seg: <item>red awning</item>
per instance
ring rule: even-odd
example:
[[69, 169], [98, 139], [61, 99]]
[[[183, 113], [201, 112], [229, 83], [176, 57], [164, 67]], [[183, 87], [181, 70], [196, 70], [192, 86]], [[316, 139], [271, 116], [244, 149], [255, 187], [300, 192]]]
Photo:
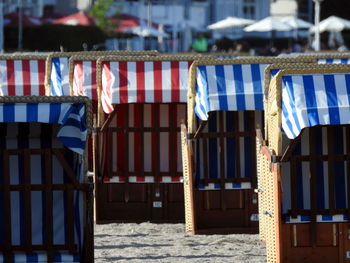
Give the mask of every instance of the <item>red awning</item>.
[[95, 22], [93, 18], [86, 13], [82, 12], [78, 12], [71, 15], [66, 16], [52, 21], [53, 24], [74, 25], [87, 26], [91, 26], [95, 25]]
[[[121, 14], [117, 16], [118, 21], [119, 19], [119, 24], [117, 30], [116, 28], [116, 32], [124, 32], [128, 29], [135, 27], [141, 26], [141, 22], [140, 18], [129, 14]], [[151, 26], [158, 28], [158, 24], [154, 23], [151, 23]], [[148, 24], [148, 20], [146, 19], [144, 19], [144, 25], [146, 25]]]

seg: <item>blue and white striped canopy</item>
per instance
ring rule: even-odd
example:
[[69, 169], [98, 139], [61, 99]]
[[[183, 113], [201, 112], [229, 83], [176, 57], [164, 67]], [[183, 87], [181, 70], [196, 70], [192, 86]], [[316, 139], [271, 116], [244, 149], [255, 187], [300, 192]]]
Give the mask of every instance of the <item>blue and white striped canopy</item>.
[[293, 139], [297, 137], [303, 128], [319, 125], [327, 125], [350, 124], [350, 74], [341, 73], [333, 74], [316, 74], [294, 75], [286, 75], [282, 76], [282, 127], [288, 138]]
[[197, 66], [196, 86], [195, 111], [196, 115], [202, 120], [208, 120], [208, 112], [222, 110], [228, 111], [249, 110], [263, 110], [263, 89], [264, 71], [268, 64], [232, 64], [230, 65], [203, 65]]
[[70, 94], [69, 79], [69, 57], [53, 57], [51, 62], [52, 64], [52, 68], [51, 72], [50, 79], [51, 92], [53, 96], [69, 96]]
[[330, 59], [317, 59], [318, 64], [350, 64], [350, 58], [336, 59], [338, 58], [332, 58]]
[[80, 103], [65, 102], [63, 103], [0, 103], [0, 122], [28, 122], [51, 123], [62, 124], [57, 135], [58, 140], [69, 149], [83, 155], [87, 134], [86, 120], [85, 113], [85, 103]]

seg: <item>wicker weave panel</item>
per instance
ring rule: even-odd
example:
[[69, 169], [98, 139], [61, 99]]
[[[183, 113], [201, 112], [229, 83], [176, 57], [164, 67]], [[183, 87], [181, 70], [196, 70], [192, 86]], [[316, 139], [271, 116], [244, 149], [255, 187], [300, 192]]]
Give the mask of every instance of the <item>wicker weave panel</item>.
[[[263, 225], [265, 226], [264, 231], [266, 243], [267, 255], [267, 262], [280, 262], [280, 235], [279, 231], [280, 225], [280, 213], [279, 209], [280, 205], [280, 199], [278, 193], [280, 173], [279, 171], [274, 173], [270, 171], [270, 163], [265, 157], [263, 167], [263, 173], [266, 179], [264, 183], [264, 189], [263, 202], [265, 210], [264, 213]], [[265, 116], [267, 119], [267, 137], [271, 154], [277, 155], [281, 155], [281, 111], [268, 108], [265, 112]], [[270, 105], [270, 101], [275, 101], [279, 98], [276, 89], [271, 88], [276, 84], [273, 78], [271, 85], [268, 100]]]
[[192, 176], [190, 168], [191, 157], [189, 154], [189, 146], [187, 140], [187, 129], [186, 127], [183, 123], [181, 126], [181, 146], [182, 152], [183, 174], [184, 195], [185, 207], [185, 231], [188, 232], [194, 233], [194, 217], [193, 213], [194, 209], [193, 205], [192, 180]]
[[266, 176], [262, 173], [266, 172], [263, 167], [264, 161], [262, 160], [263, 156], [260, 152], [262, 145], [261, 139], [257, 137], [256, 140], [256, 154], [257, 174], [257, 179], [258, 201], [259, 207], [258, 205], [259, 211], [259, 237], [261, 241], [265, 241], [265, 227], [264, 220], [263, 211], [265, 211], [265, 205], [264, 201], [265, 201], [263, 189], [266, 188], [264, 184], [266, 180]]

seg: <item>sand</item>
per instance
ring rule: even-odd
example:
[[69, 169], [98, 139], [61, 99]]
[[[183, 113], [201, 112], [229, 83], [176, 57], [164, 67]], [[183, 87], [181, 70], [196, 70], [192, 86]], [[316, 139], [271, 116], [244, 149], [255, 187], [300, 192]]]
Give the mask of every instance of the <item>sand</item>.
[[117, 224], [95, 225], [95, 263], [106, 262], [183, 262], [181, 263], [190, 262], [229, 262], [233, 263], [248, 262], [265, 262], [265, 247], [259, 244], [258, 235], [243, 235], [239, 234], [229, 235], [198, 235], [184, 234], [184, 224], [154, 224], [150, 223], [132, 224], [129, 223], [125, 224]]

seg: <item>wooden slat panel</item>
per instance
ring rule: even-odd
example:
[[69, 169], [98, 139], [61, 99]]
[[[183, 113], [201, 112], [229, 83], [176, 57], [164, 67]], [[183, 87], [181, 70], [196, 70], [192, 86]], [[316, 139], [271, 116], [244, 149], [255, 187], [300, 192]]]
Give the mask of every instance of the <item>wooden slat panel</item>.
[[[241, 163], [240, 158], [241, 160], [240, 151], [240, 137], [235, 137], [235, 145], [236, 161], [235, 159], [236, 165], [236, 178], [241, 178]], [[239, 132], [239, 112], [235, 111], [233, 114], [234, 131]]]
[[154, 132], [152, 136], [152, 148], [153, 146], [155, 150], [154, 153], [154, 167], [153, 167], [156, 185], [155, 190], [157, 196], [159, 192], [160, 194], [160, 185], [159, 187], [160, 179], [160, 105], [158, 104], [153, 104], [152, 107], [153, 122], [152, 125], [155, 131]]
[[77, 188], [79, 187], [79, 183], [72, 168], [70, 166], [66, 160], [63, 154], [62, 155], [62, 150], [52, 149], [52, 151], [61, 165], [64, 170], [66, 174], [70, 179], [72, 184]]
[[68, 246], [69, 252], [73, 254], [75, 251], [75, 246], [74, 248], [75, 241], [74, 237], [75, 229], [74, 224], [75, 226], [75, 221], [74, 202], [74, 189], [72, 185], [70, 185], [66, 191], [67, 209], [66, 216], [67, 214], [67, 228]]
[[24, 175], [24, 191], [25, 219], [25, 225], [26, 247], [26, 253], [31, 253], [32, 251], [32, 202], [30, 184], [31, 186], [31, 177], [30, 173], [31, 169], [30, 155], [29, 150], [25, 149], [24, 152], [23, 156], [24, 160], [24, 171], [23, 169]]
[[150, 154], [145, 152], [144, 134], [144, 132], [143, 132], [145, 128], [144, 125], [144, 115], [143, 113], [145, 110], [144, 104], [141, 104], [141, 111], [140, 118], [141, 128], [142, 132], [140, 132], [140, 148], [141, 146], [140, 167], [141, 171], [140, 172], [140, 176], [145, 176], [144, 166], [145, 154]]
[[10, 252], [12, 241], [11, 231], [12, 227], [11, 218], [11, 206], [10, 183], [9, 162], [9, 155], [5, 152], [2, 153], [3, 163], [3, 200], [4, 212], [3, 210], [4, 215], [6, 215], [4, 218], [4, 239], [5, 245], [3, 250], [5, 255]]
[[252, 167], [251, 168], [251, 172], [250, 176], [252, 183], [252, 187], [255, 188], [257, 187], [257, 162], [256, 157], [257, 159], [256, 153], [255, 134], [256, 127], [255, 126], [255, 113], [254, 111], [250, 111], [248, 112], [249, 118], [249, 125], [250, 129], [248, 130], [252, 131], [253, 135], [250, 137], [251, 147], [251, 155], [250, 159], [252, 163], [251, 162]]
[[45, 212], [46, 234], [46, 249], [48, 262], [53, 262], [53, 252], [54, 254], [53, 247], [53, 207], [52, 184], [52, 158], [51, 153], [49, 149], [48, 148], [45, 152], [44, 161], [45, 159], [45, 184], [46, 188], [45, 192], [46, 208]]
[[310, 184], [310, 209], [311, 231], [311, 243], [313, 247], [315, 247], [317, 243], [317, 236], [316, 219], [316, 215], [315, 211], [317, 208], [317, 166], [316, 159], [315, 161], [314, 157], [316, 154], [316, 142], [317, 144], [315, 129], [311, 128], [310, 131], [309, 141], [310, 157], [310, 177], [311, 175]]
[[[209, 179], [209, 166], [208, 168], [209, 158], [210, 158], [208, 154], [208, 139], [204, 138], [204, 139], [198, 141], [197, 143], [198, 143], [202, 142], [203, 154], [203, 166], [204, 178], [203, 183], [204, 181], [204, 185], [208, 185]], [[215, 182], [217, 181], [215, 178]], [[200, 161], [199, 159], [198, 161]]]
[[291, 197], [291, 213], [294, 218], [298, 215], [297, 210], [298, 212], [298, 197], [296, 189], [298, 189], [298, 187], [296, 169], [297, 164], [295, 160], [294, 156], [291, 156], [290, 161], [290, 169], [291, 185], [290, 183], [291, 191], [290, 189]]
[[[224, 138], [221, 133], [220, 134], [219, 142], [220, 162], [220, 190], [221, 208], [222, 210], [226, 210], [226, 206], [225, 189], [225, 143]], [[224, 132], [224, 112], [220, 110], [219, 115], [219, 132]]]
[[330, 210], [336, 209], [335, 208], [335, 198], [334, 187], [335, 183], [334, 179], [335, 167], [334, 153], [335, 155], [334, 148], [334, 127], [330, 126], [328, 127], [327, 128], [327, 142], [328, 154], [329, 158], [328, 159], [328, 186], [329, 202], [329, 206]]
[[[123, 174], [125, 176], [125, 180], [124, 197], [126, 203], [129, 201], [130, 197], [130, 192], [129, 194], [130, 189], [129, 184], [129, 177], [128, 175], [130, 170], [129, 167], [129, 132], [124, 132], [124, 139], [126, 143], [125, 151], [125, 170]], [[125, 106], [124, 113], [124, 122], [123, 124], [124, 128], [127, 128], [129, 124], [129, 105], [122, 105]]]
[[168, 138], [169, 144], [169, 170], [171, 174], [171, 176], [175, 176], [177, 171], [177, 165], [174, 160], [176, 160], [177, 152], [175, 152], [175, 145], [173, 144], [177, 143], [176, 140], [176, 130], [175, 132], [176, 126], [176, 118], [175, 120], [177, 107], [173, 104], [168, 104], [169, 110], [168, 116], [169, 122], [169, 127], [171, 130], [169, 133], [169, 140]]

